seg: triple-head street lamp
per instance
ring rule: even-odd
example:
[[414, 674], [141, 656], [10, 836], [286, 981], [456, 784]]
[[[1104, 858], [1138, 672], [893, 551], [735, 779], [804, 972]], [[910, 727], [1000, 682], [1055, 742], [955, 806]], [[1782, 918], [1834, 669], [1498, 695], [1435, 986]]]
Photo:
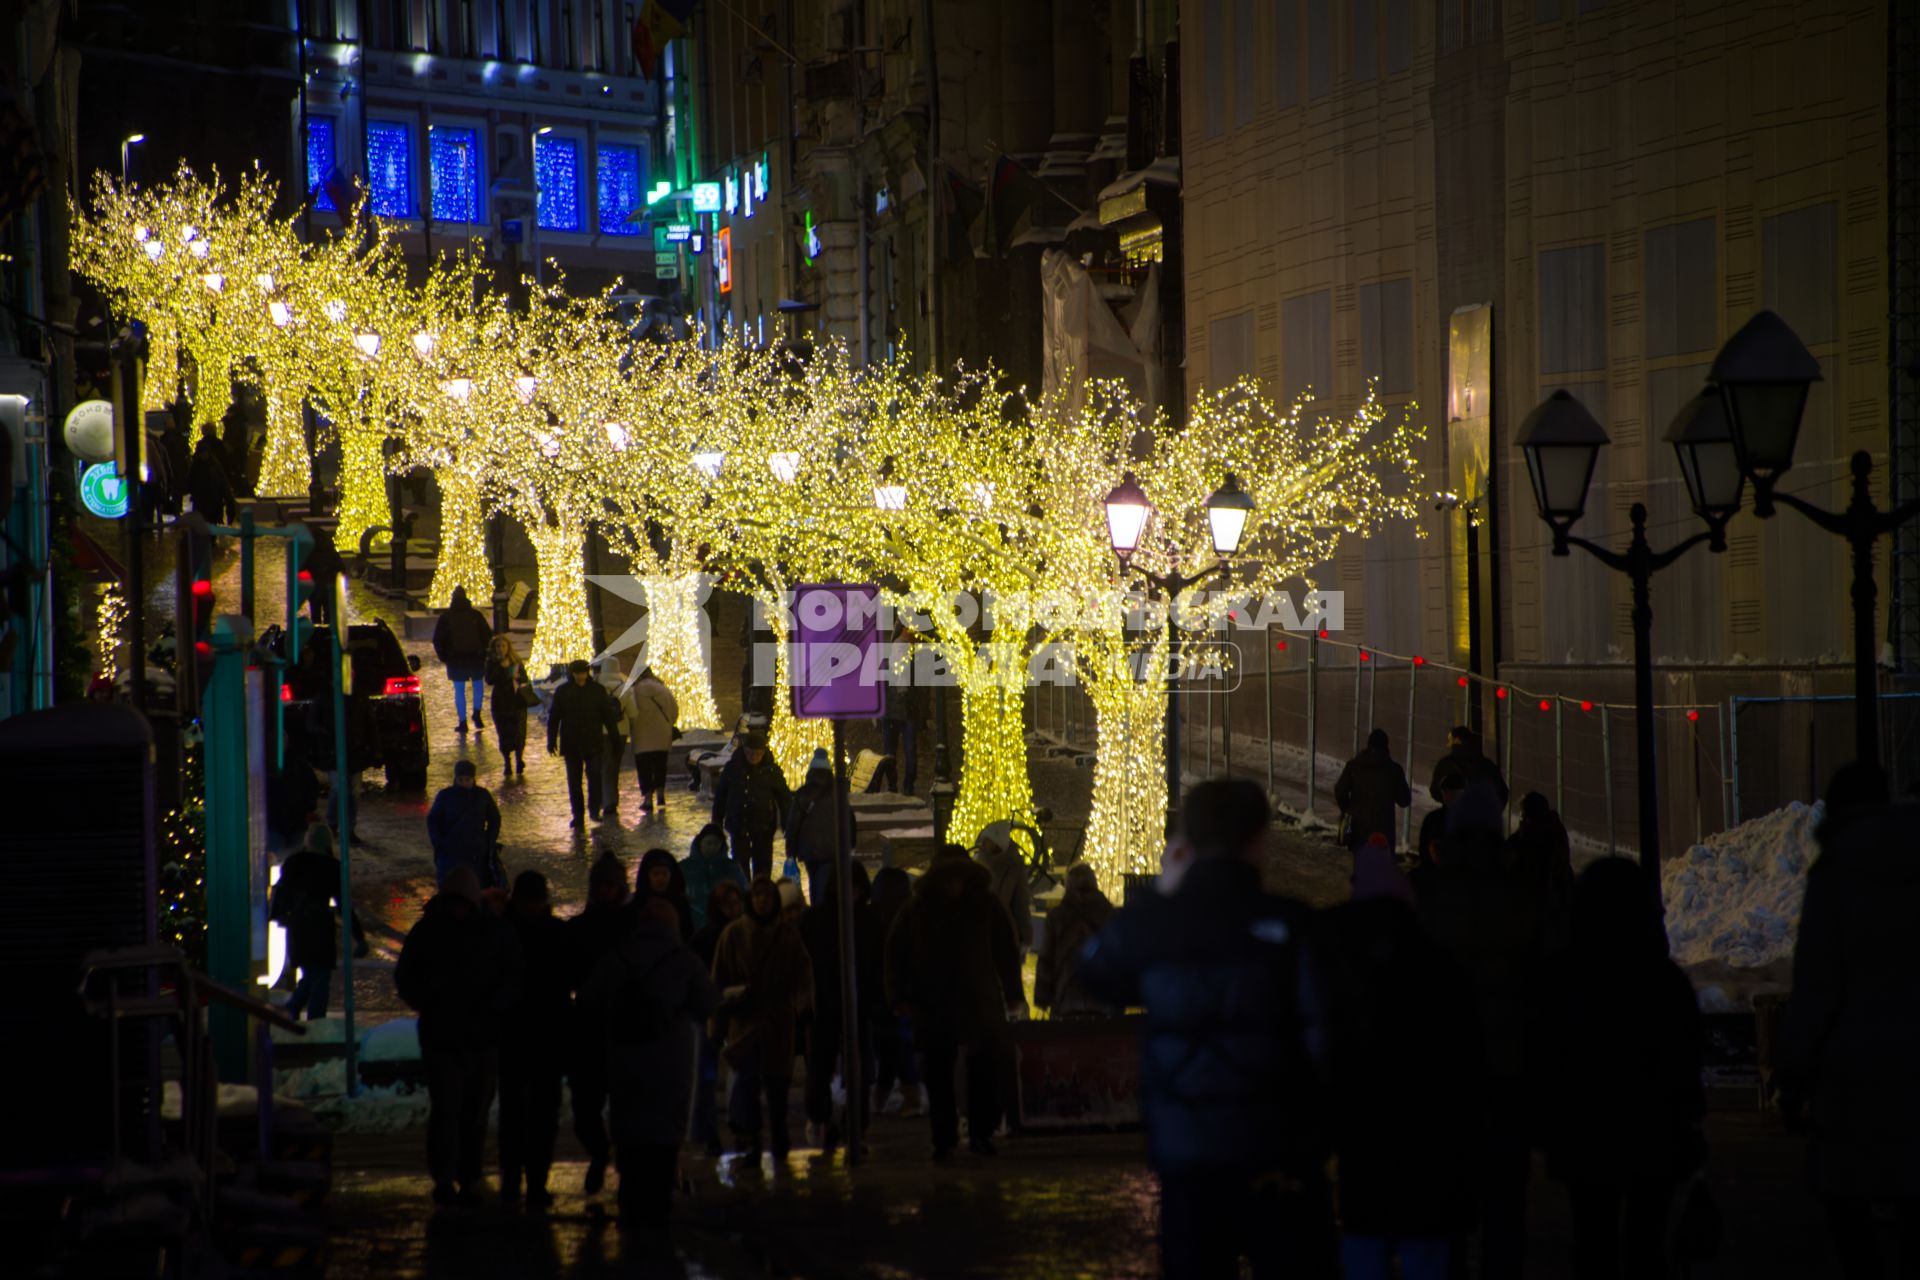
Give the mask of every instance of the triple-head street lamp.
[[1163, 573], [1134, 566], [1133, 559], [1149, 528], [1155, 509], [1130, 470], [1104, 500], [1111, 546], [1123, 569], [1132, 569], [1163, 595], [1166, 612], [1168, 645], [1168, 683], [1166, 705], [1167, 828], [1170, 835], [1176, 829], [1181, 795], [1181, 772], [1178, 748], [1180, 728], [1179, 701], [1172, 686], [1179, 674], [1178, 599], [1181, 593], [1219, 572], [1238, 551], [1255, 504], [1230, 472], [1206, 502], [1205, 509], [1216, 563], [1188, 576], [1171, 566]]

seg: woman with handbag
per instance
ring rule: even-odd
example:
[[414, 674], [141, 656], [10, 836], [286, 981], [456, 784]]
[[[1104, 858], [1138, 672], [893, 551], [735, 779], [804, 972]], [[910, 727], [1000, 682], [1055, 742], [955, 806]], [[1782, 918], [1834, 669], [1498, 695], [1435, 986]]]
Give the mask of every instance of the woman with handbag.
[[525, 773], [524, 756], [529, 707], [540, 705], [539, 695], [528, 678], [526, 670], [508, 635], [503, 633], [493, 636], [484, 674], [491, 691], [490, 703], [506, 774]]
[[712, 977], [723, 998], [717, 1018], [724, 1057], [735, 1073], [729, 1101], [729, 1123], [741, 1151], [757, 1157], [760, 1147], [762, 1100], [764, 1094], [770, 1150], [776, 1159], [784, 1159], [790, 1147], [787, 1114], [799, 1015], [811, 1009], [814, 979], [808, 954], [796, 927], [782, 916], [780, 893], [770, 877], [760, 876], [751, 883], [747, 914], [724, 929], [716, 950]]

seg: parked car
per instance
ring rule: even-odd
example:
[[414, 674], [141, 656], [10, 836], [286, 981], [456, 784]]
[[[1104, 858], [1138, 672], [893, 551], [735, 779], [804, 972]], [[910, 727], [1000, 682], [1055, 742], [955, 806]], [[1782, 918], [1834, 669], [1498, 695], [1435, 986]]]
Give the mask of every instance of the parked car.
[[[346, 646], [349, 670], [346, 711], [349, 772], [383, 767], [389, 788], [422, 791], [428, 780], [428, 738], [420, 691], [420, 658], [407, 654], [385, 620], [349, 624]], [[297, 666], [288, 669], [282, 691], [288, 743], [305, 743], [313, 766], [327, 772], [335, 767], [330, 681], [326, 657], [332, 644], [331, 628], [318, 627]], [[272, 652], [284, 653], [284, 635], [275, 627], [263, 638]]]

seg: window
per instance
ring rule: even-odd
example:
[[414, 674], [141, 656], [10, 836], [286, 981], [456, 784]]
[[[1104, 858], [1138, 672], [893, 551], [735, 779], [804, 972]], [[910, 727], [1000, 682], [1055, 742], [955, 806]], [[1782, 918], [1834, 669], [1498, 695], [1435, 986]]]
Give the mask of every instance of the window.
[[[1646, 233], [1644, 259], [1645, 355], [1651, 358], [1710, 350], [1717, 346], [1719, 304], [1716, 265], [1716, 222], [1712, 217], [1651, 229]], [[1662, 419], [1649, 419], [1649, 427], [1660, 430]]]
[[327, 211], [337, 211], [336, 204], [325, 185], [336, 166], [335, 119], [329, 115], [308, 115], [306, 143], [307, 190], [314, 195], [314, 208]]
[[1830, 201], [1762, 219], [1762, 305], [1779, 313], [1807, 345], [1834, 341], [1837, 331], [1837, 300], [1838, 286], [1836, 206]]
[[1331, 335], [1331, 292], [1323, 291], [1284, 300], [1282, 304], [1283, 396], [1288, 404], [1310, 392], [1321, 407], [1325, 407], [1333, 393]]
[[377, 217], [406, 218], [413, 215], [411, 167], [411, 129], [406, 123], [387, 121], [369, 121], [366, 140], [368, 175], [371, 187], [371, 210]]
[[579, 47], [575, 22], [575, 0], [560, 0], [560, 9], [562, 20], [562, 52], [559, 62], [561, 66], [571, 69], [577, 69], [579, 64]]
[[1391, 75], [1407, 71], [1410, 67], [1413, 30], [1411, 0], [1384, 0], [1386, 74]]
[[1539, 335], [1540, 373], [1549, 374], [1602, 371], [1606, 366], [1605, 253], [1600, 244], [1544, 251], [1539, 256]]
[[511, 60], [518, 54], [514, 44], [510, 10], [511, 6], [505, 3], [496, 3], [494, 10], [496, 22], [495, 41], [495, 57], [504, 60]]
[[1274, 89], [1276, 109], [1284, 110], [1298, 105], [1300, 46], [1298, 0], [1271, 0], [1275, 37], [1274, 60]]
[[1331, 26], [1330, 7], [1333, 0], [1307, 0], [1308, 98], [1313, 101], [1326, 96], [1330, 88], [1331, 78]]
[[1254, 313], [1249, 310], [1214, 320], [1209, 329], [1209, 377], [1211, 389], [1217, 390], [1230, 386], [1239, 376], [1254, 374]]
[[1372, 81], [1377, 77], [1378, 57], [1377, 48], [1378, 26], [1375, 0], [1351, 0], [1352, 30], [1351, 54], [1353, 79], [1358, 82]]
[[1257, 87], [1255, 74], [1254, 15], [1254, 0], [1234, 0], [1233, 60], [1234, 74], [1234, 127], [1243, 127], [1252, 123], [1256, 110]]
[[473, 128], [435, 125], [430, 128], [430, 162], [432, 189], [432, 214], [435, 220], [464, 223], [481, 222], [479, 197], [480, 157], [476, 132]]
[[1202, 17], [1203, 27], [1202, 47], [1204, 64], [1201, 85], [1203, 96], [1203, 131], [1205, 137], [1218, 137], [1225, 131], [1226, 101], [1225, 66], [1225, 0], [1204, 0]]
[[1361, 336], [1361, 371], [1364, 379], [1377, 379], [1378, 394], [1384, 397], [1411, 393], [1414, 389], [1411, 288], [1411, 279], [1405, 278], [1360, 286], [1358, 295]]
[[627, 221], [628, 216], [644, 206], [645, 169], [641, 149], [634, 145], [602, 142], [598, 149], [598, 223], [600, 234], [637, 237], [640, 233], [640, 224]]
[[550, 135], [536, 135], [534, 150], [536, 182], [538, 187], [537, 216], [539, 228], [550, 230], [578, 232], [582, 227], [579, 164], [579, 144], [573, 139]]

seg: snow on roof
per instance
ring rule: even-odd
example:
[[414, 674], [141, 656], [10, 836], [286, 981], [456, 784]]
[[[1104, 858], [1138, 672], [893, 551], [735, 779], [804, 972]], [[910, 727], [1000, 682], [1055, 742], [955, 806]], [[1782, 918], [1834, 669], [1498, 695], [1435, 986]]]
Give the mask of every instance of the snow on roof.
[[1177, 189], [1182, 185], [1180, 162], [1179, 156], [1161, 156], [1142, 168], [1124, 174], [1104, 188], [1099, 194], [1098, 200], [1102, 202], [1125, 195], [1144, 185], [1170, 186]]

